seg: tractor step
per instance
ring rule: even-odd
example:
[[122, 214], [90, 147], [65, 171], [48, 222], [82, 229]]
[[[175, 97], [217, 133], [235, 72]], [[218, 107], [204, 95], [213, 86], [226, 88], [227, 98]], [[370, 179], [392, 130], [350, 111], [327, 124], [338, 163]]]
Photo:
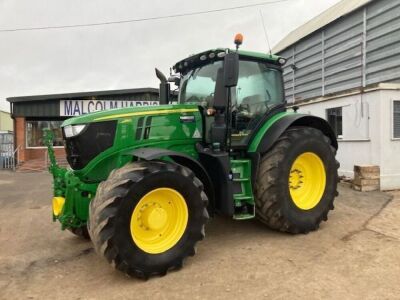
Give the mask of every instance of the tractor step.
[[253, 219], [254, 217], [254, 215], [250, 214], [235, 214], [233, 217], [234, 220], [246, 220]]
[[237, 195], [239, 196], [234, 196], [234, 199], [241, 202], [246, 201], [252, 201], [253, 199], [253, 197], [251, 196], [245, 196]]
[[233, 178], [232, 180], [235, 182], [244, 182], [249, 181], [249, 178]]
[[251, 161], [244, 159], [236, 160], [232, 159], [230, 162], [231, 166], [231, 179], [233, 183], [234, 214], [233, 219], [238, 220], [244, 220], [254, 218], [255, 214], [255, 209], [254, 198], [252, 189], [251, 176]]

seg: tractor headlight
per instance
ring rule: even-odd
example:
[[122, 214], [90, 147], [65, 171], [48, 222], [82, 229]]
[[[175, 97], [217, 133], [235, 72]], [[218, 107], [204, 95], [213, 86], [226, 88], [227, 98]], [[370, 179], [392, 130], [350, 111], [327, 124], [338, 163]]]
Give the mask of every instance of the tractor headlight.
[[68, 138], [73, 137], [80, 134], [85, 128], [86, 126], [85, 124], [81, 124], [79, 125], [68, 125], [63, 128], [64, 130], [65, 137]]

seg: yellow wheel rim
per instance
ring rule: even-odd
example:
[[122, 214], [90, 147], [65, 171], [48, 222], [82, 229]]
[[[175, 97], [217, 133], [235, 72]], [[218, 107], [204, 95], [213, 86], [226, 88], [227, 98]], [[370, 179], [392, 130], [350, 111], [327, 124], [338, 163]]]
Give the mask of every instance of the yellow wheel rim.
[[158, 188], [148, 193], [140, 199], [135, 208], [132, 215], [130, 225], [130, 230], [132, 238], [136, 245], [142, 250], [148, 253], [155, 254], [162, 253], [170, 249], [180, 240], [186, 229], [188, 220], [188, 210], [186, 202], [182, 195], [176, 190], [168, 188]]
[[324, 165], [319, 156], [311, 152], [305, 152], [297, 157], [292, 165], [289, 176], [289, 187], [291, 198], [297, 207], [303, 210], [309, 210], [315, 207], [320, 201], [325, 190], [326, 182], [326, 174]]

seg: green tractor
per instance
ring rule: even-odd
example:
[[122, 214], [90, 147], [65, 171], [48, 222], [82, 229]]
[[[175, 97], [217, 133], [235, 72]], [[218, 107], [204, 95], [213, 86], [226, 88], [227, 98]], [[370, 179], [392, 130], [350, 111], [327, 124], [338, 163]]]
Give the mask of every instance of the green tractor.
[[[176, 74], [168, 79], [156, 69], [160, 84], [160, 106], [134, 107], [97, 112], [68, 119], [61, 125], [70, 169], [59, 168], [55, 160], [50, 133], [47, 139], [51, 163], [50, 170], [54, 178], [53, 218], [61, 223], [62, 228], [92, 240], [96, 251], [117, 269], [128, 275], [145, 278], [155, 275], [164, 275], [170, 270], [181, 268], [185, 258], [194, 255], [196, 243], [204, 238], [206, 223], [210, 216], [221, 215], [240, 220], [256, 218], [273, 230], [291, 233], [307, 233], [317, 229], [322, 221], [326, 221], [337, 193], [338, 165], [335, 156], [338, 146], [335, 135], [327, 122], [319, 117], [287, 111], [283, 89], [282, 69], [285, 59], [274, 55], [238, 50], [241, 41], [240, 36], [235, 39], [236, 49], [214, 49], [191, 56], [176, 63], [173, 68]], [[171, 102], [170, 81], [180, 86], [177, 103]]]

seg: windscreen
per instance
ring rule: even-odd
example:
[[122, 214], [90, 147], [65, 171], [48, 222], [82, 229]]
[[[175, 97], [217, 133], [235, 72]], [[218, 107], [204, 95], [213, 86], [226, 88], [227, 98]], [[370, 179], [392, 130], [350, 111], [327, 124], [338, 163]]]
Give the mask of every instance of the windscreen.
[[[282, 103], [284, 99], [281, 71], [274, 68], [270, 67], [266, 63], [250, 61], [240, 61], [239, 66], [239, 77], [238, 84], [233, 90], [233, 95], [232, 104], [237, 107], [250, 109], [254, 112], [256, 109], [258, 113], [264, 113], [268, 106], [278, 103]], [[218, 69], [223, 68], [223, 61], [215, 61], [215, 62], [192, 69], [182, 77], [179, 98], [179, 102], [183, 104], [192, 103], [207, 107], [211, 107], [212, 105]]]
[[219, 69], [223, 66], [223, 61], [217, 61], [191, 70], [183, 76], [181, 83], [179, 102], [183, 104], [190, 103], [194, 103], [206, 107], [211, 105], [215, 88], [217, 74]]

